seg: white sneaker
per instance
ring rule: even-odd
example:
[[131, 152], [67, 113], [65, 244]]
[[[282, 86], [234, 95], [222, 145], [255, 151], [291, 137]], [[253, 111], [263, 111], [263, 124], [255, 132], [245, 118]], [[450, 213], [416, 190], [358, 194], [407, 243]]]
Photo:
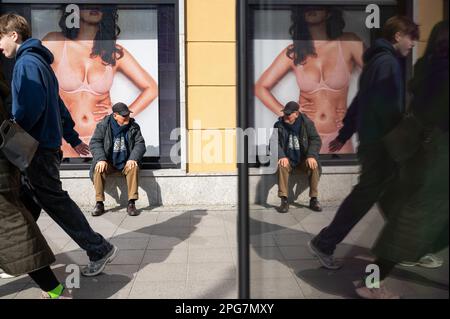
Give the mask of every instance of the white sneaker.
[[436, 255], [432, 254], [428, 254], [424, 256], [417, 262], [412, 262], [404, 261], [400, 263], [401, 266], [408, 267], [418, 266], [426, 268], [433, 269], [441, 267], [444, 263], [443, 259]]
[[0, 270], [0, 279], [9, 279], [14, 278], [17, 276], [10, 275], [6, 273], [1, 269]]

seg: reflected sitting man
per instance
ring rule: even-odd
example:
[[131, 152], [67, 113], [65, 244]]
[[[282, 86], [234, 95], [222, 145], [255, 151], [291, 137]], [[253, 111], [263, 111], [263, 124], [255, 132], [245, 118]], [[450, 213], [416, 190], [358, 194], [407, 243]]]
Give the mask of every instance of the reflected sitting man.
[[318, 159], [322, 142], [313, 122], [304, 114], [299, 112], [299, 103], [292, 101], [286, 104], [282, 111], [284, 115], [275, 123], [274, 128], [278, 130], [278, 176], [279, 180], [278, 185], [279, 188], [278, 195], [281, 199], [281, 204], [279, 208], [279, 213], [287, 213], [289, 209], [288, 196], [289, 175], [294, 171], [306, 171], [309, 177], [310, 197], [310, 209], [317, 211], [322, 211], [318, 198], [318, 187], [320, 176], [320, 167]]
[[105, 212], [104, 203], [105, 198], [104, 193], [104, 189], [107, 176], [116, 173], [120, 173], [126, 177], [128, 192], [128, 200], [127, 213], [131, 216], [135, 216], [139, 215], [134, 202], [138, 199], [139, 171], [139, 163], [141, 162], [146, 150], [145, 142], [138, 124], [130, 116], [131, 111], [128, 108], [126, 104], [119, 102], [114, 105], [112, 109], [113, 113], [102, 120], [97, 126], [90, 142], [90, 148], [93, 158], [90, 175], [93, 180], [96, 196], [96, 204], [92, 216], [100, 216]]

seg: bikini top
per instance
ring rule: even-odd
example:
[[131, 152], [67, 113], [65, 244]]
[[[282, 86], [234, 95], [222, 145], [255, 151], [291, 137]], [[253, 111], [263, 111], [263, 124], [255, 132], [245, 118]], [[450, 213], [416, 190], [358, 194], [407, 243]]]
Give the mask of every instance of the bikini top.
[[104, 74], [94, 81], [88, 83], [88, 75], [91, 63], [87, 62], [85, 65], [84, 77], [83, 81], [73, 76], [74, 72], [69, 62], [67, 51], [67, 42], [64, 41], [63, 53], [57, 69], [55, 72], [57, 76], [60, 88], [63, 92], [70, 93], [87, 92], [98, 96], [109, 92], [112, 86], [114, 75], [112, 66], [108, 65], [105, 68]]
[[339, 51], [337, 61], [334, 69], [331, 75], [325, 80], [323, 77], [323, 71], [321, 63], [320, 66], [320, 83], [310, 78], [312, 77], [306, 73], [304, 69], [304, 65], [299, 65], [295, 70], [298, 85], [301, 91], [306, 93], [313, 94], [321, 90], [325, 90], [329, 91], [338, 92], [348, 88], [351, 76], [344, 58], [340, 41], [338, 41], [338, 45]]

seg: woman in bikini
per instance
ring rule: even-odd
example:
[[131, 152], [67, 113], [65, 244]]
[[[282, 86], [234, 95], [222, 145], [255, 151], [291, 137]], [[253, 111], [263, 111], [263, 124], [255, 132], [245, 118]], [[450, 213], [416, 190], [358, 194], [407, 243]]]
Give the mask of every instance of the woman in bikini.
[[[158, 88], [154, 79], [140, 65], [126, 49], [116, 43], [120, 30], [117, 24], [118, 16], [116, 7], [103, 5], [100, 9], [94, 6], [83, 6], [80, 11], [80, 28], [67, 28], [65, 23], [68, 13], [64, 11], [59, 24], [63, 32], [53, 32], [46, 35], [43, 39], [43, 43], [54, 54], [55, 60], [52, 66], [58, 79], [60, 88], [60, 95], [67, 107], [75, 123], [75, 129], [79, 134], [82, 141], [88, 144], [98, 122], [113, 111], [110, 92], [116, 72], [122, 72], [141, 92], [129, 107], [134, 117], [151, 104], [158, 94]], [[79, 155], [65, 142], [62, 147], [65, 157], [79, 157]]]
[[[364, 50], [363, 42], [354, 33], [343, 33], [345, 23], [340, 10], [335, 8], [319, 7], [298, 7], [293, 10], [292, 17], [293, 24], [289, 30], [294, 42], [283, 50], [257, 81], [255, 87], [255, 94], [265, 106], [277, 115], [282, 116], [283, 106], [271, 92], [272, 88], [290, 71], [294, 72], [300, 92], [299, 103], [302, 112], [312, 119], [322, 139], [321, 154], [331, 153], [328, 144], [337, 136], [347, 109], [347, 99], [352, 70], [356, 67], [363, 67], [362, 57]], [[354, 153], [353, 144], [349, 141], [341, 148], [340, 153]]]

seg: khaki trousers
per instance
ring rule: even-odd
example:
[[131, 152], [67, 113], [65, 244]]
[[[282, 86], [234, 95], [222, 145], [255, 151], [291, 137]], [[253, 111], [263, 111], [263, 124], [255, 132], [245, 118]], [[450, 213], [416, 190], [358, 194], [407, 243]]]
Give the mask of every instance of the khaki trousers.
[[94, 171], [94, 176], [93, 181], [96, 194], [96, 201], [105, 201], [104, 190], [107, 176], [114, 174], [120, 174], [126, 177], [128, 192], [128, 200], [138, 200], [139, 171], [139, 167], [137, 166], [127, 171], [125, 169], [122, 171], [117, 170], [112, 164], [108, 162], [107, 168], [105, 172], [101, 173]]
[[278, 194], [279, 197], [288, 197], [288, 193], [289, 178], [290, 174], [294, 171], [299, 172], [304, 172], [308, 173], [310, 190], [309, 195], [311, 197], [318, 197], [318, 186], [320, 178], [320, 173], [319, 168], [312, 170], [306, 166], [306, 161], [304, 161], [298, 165], [293, 169], [289, 163], [287, 167], [278, 166], [278, 185], [279, 189]]

